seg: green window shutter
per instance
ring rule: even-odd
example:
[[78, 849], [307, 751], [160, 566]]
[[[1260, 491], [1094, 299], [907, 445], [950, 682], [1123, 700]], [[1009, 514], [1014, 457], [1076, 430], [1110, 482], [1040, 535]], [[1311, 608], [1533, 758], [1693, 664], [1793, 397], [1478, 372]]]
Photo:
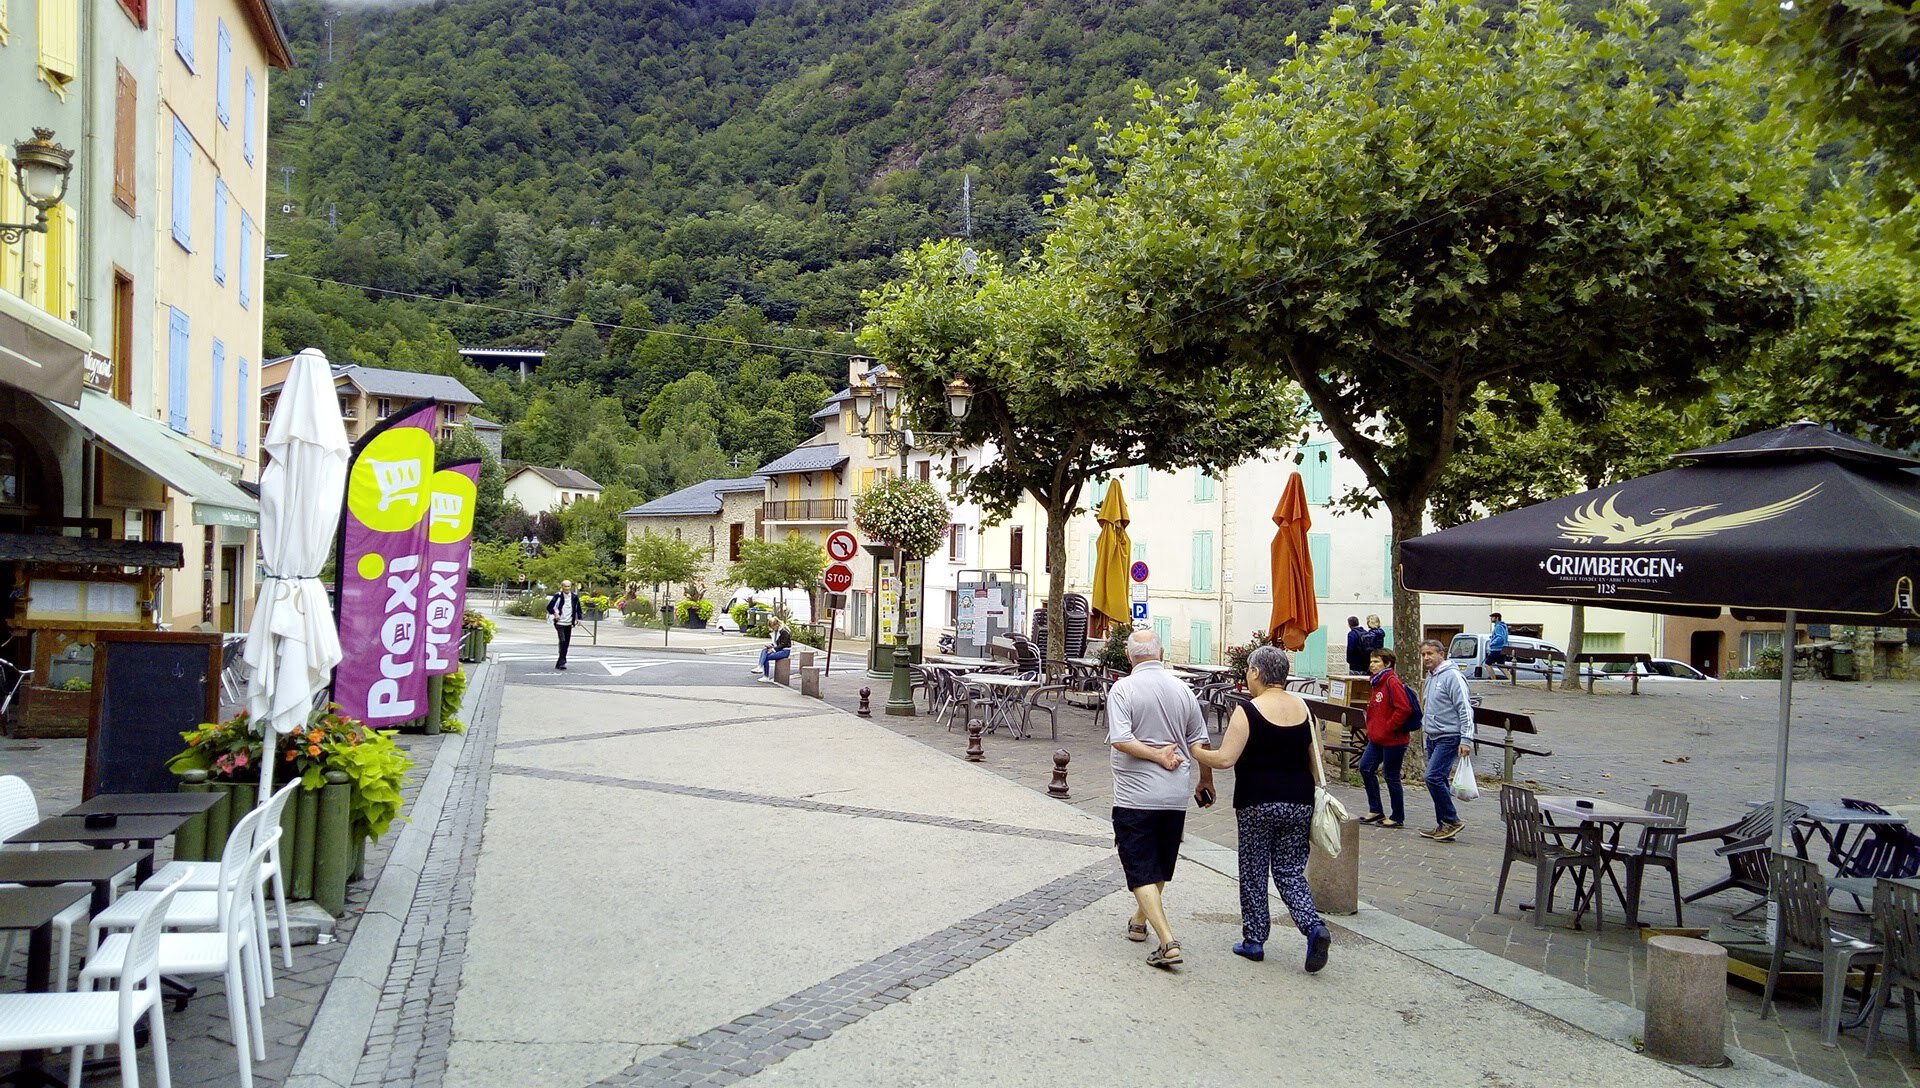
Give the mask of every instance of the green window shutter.
[[1099, 538], [1097, 532], [1090, 532], [1087, 538], [1087, 555], [1086, 578], [1090, 585], [1097, 570], [1099, 553]]
[[1133, 498], [1137, 500], [1146, 500], [1149, 496], [1151, 470], [1146, 466], [1136, 466], [1133, 471]]
[[1316, 597], [1323, 600], [1330, 596], [1331, 541], [1329, 534], [1308, 533], [1309, 552], [1314, 574], [1314, 590]]
[[1131, 542], [1131, 559], [1134, 561], [1145, 561], [1147, 557], [1147, 547], [1144, 540], [1134, 539]]
[[1152, 628], [1156, 636], [1160, 641], [1164, 650], [1170, 648], [1171, 636], [1171, 622], [1169, 617], [1161, 616], [1152, 619]]
[[1327, 632], [1324, 625], [1308, 636], [1304, 649], [1295, 658], [1295, 673], [1303, 676], [1323, 677], [1327, 676]]
[[1393, 628], [1390, 626], [1383, 626], [1382, 630], [1384, 635], [1383, 644], [1384, 648], [1393, 649], [1394, 645]]
[[1214, 534], [1211, 530], [1195, 532], [1192, 537], [1191, 582], [1190, 588], [1195, 591], [1208, 592], [1213, 589], [1214, 556], [1213, 552]]
[[1216, 480], [1202, 469], [1194, 468], [1195, 486], [1194, 499], [1195, 503], [1209, 503], [1214, 501], [1216, 492]]
[[1332, 442], [1316, 442], [1304, 446], [1304, 459], [1301, 470], [1308, 503], [1318, 505], [1325, 505], [1331, 500], [1331, 470]]
[[1213, 637], [1211, 621], [1191, 621], [1190, 635], [1189, 661], [1193, 664], [1213, 664]]

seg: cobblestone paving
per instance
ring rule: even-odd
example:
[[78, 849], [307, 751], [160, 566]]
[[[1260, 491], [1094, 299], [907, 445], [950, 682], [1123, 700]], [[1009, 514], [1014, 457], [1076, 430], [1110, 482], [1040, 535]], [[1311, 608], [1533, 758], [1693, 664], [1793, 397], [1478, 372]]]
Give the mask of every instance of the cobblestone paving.
[[[1116, 860], [1104, 859], [844, 972], [823, 982], [703, 1033], [597, 1083], [618, 1088], [643, 1085], [725, 1085], [744, 1079], [883, 1008], [964, 969], [1115, 892], [1119, 868]], [[1041, 832], [1027, 832], [1033, 838], [1053, 838]]]
[[[1653, 786], [1688, 791], [1692, 804], [1689, 826], [1705, 830], [1743, 815], [1744, 801], [1770, 796], [1777, 690], [1769, 684], [1713, 683], [1694, 688], [1647, 684], [1643, 696], [1548, 692], [1540, 686], [1473, 685], [1489, 706], [1535, 714], [1540, 746], [1556, 754], [1522, 760], [1516, 777], [1539, 788], [1637, 801]], [[1491, 913], [1492, 895], [1502, 851], [1502, 831], [1492, 790], [1463, 808], [1468, 830], [1453, 843], [1432, 843], [1415, 832], [1432, 821], [1432, 807], [1423, 787], [1408, 786], [1405, 830], [1363, 829], [1362, 898], [1384, 910], [1622, 1003], [1637, 1005], [1643, 997], [1645, 954], [1639, 935], [1626, 930], [1611, 892], [1607, 893], [1607, 928], [1601, 933], [1568, 929], [1563, 899], [1546, 929], [1536, 929], [1516, 901], [1530, 897], [1532, 870], [1516, 864], [1501, 914]], [[1819, 683], [1797, 684], [1790, 797], [1868, 797], [1890, 804], [1914, 804], [1920, 779], [1920, 718], [1913, 710], [1920, 690], [1913, 685]], [[1817, 994], [1788, 997], [1770, 1020], [1759, 1020], [1759, 989], [1735, 981], [1729, 988], [1729, 1042], [1828, 1082], [1853, 1088], [1920, 1088], [1920, 1059], [1906, 1048], [1899, 1010], [1889, 1015], [1874, 1058], [1864, 1059], [1862, 1030], [1844, 1033], [1838, 1049], [1819, 1045]], [[1108, 748], [1089, 711], [1061, 706], [1058, 741], [987, 736], [984, 766], [1038, 791], [1048, 787], [1055, 748], [1069, 751], [1072, 804], [1103, 817], [1111, 808]], [[822, 689], [828, 701], [853, 712], [862, 685], [875, 691], [873, 721], [963, 758], [965, 734], [933, 725], [930, 716], [891, 717], [879, 712], [884, 683], [852, 671], [834, 674]], [[1232, 771], [1218, 773], [1219, 805], [1189, 812], [1189, 834], [1233, 846]], [[1682, 894], [1726, 875], [1704, 843], [1682, 847]], [[1646, 924], [1672, 925], [1673, 911], [1663, 873], [1652, 871], [1641, 903]], [[1685, 906], [1687, 925], [1710, 926], [1748, 901], [1736, 892]], [[1364, 794], [1357, 788], [1336, 789], [1351, 812], [1365, 812]]]
[[478, 703], [481, 709], [471, 724], [441, 811], [402, 931], [353, 1085], [409, 1085], [415, 1088], [437, 1088], [443, 1083], [452, 1035], [454, 1008], [471, 920], [472, 890], [484, 826], [487, 786], [496, 746], [502, 683], [500, 670], [490, 670]]

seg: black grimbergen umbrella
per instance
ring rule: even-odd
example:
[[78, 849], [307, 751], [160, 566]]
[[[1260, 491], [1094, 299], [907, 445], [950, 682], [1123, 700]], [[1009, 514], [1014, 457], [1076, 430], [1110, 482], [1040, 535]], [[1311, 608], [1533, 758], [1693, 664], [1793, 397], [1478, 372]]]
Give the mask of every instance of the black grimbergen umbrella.
[[[1804, 422], [1677, 455], [1672, 469], [1498, 515], [1403, 543], [1401, 581], [1408, 590], [1541, 600], [1712, 618], [1728, 610], [1741, 619], [1777, 619], [1784, 627], [1775, 799], [1784, 802], [1796, 622], [1920, 627], [1915, 597], [1920, 565], [1920, 460]], [[1775, 850], [1784, 841], [1776, 804]]]

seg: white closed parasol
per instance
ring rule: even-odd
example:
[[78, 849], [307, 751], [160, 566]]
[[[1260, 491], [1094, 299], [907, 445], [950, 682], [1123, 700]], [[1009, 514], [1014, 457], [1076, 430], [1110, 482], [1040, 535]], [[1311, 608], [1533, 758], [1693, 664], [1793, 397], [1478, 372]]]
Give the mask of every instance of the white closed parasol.
[[261, 560], [265, 573], [243, 656], [250, 669], [247, 702], [250, 719], [265, 741], [259, 798], [262, 804], [272, 795], [277, 737], [306, 723], [317, 693], [327, 688], [342, 652], [329, 600], [319, 576], [333, 550], [342, 507], [350, 451], [329, 363], [320, 350], [306, 349], [295, 357], [260, 449], [269, 460], [260, 477]]

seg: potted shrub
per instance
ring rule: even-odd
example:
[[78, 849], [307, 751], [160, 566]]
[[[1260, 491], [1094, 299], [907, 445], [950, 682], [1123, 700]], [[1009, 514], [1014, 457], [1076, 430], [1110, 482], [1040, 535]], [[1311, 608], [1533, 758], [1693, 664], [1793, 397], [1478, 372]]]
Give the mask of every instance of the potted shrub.
[[605, 619], [612, 605], [612, 600], [608, 595], [581, 594], [582, 619], [595, 622]]
[[459, 659], [463, 662], [479, 662], [485, 659], [488, 646], [495, 634], [498, 625], [479, 612], [468, 610], [463, 616], [462, 637]]
[[1233, 670], [1233, 676], [1237, 688], [1244, 688], [1249, 657], [1254, 650], [1265, 645], [1279, 645], [1272, 641], [1266, 632], [1254, 630], [1248, 642], [1227, 647], [1225, 651], [1226, 662]]
[[706, 600], [683, 600], [676, 605], [676, 616], [682, 625], [689, 628], [701, 629], [706, 627], [715, 609], [714, 602]]

